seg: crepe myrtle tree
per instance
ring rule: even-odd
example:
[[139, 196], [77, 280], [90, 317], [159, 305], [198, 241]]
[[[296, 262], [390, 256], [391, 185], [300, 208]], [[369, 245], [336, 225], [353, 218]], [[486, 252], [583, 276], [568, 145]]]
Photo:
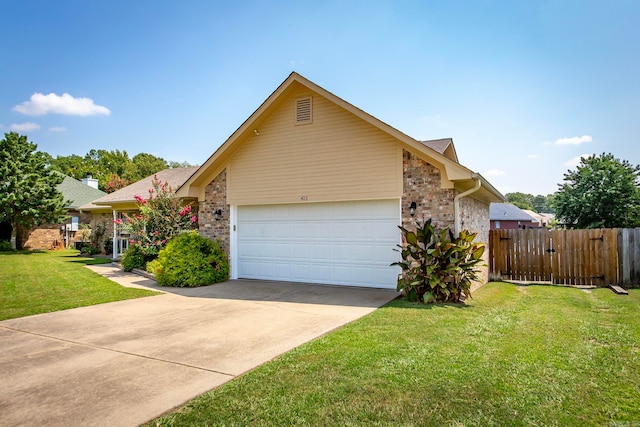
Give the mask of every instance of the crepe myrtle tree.
[[568, 228], [582, 229], [595, 228], [631, 228], [640, 226], [640, 187], [639, 183], [640, 167], [633, 165], [625, 160], [620, 160], [612, 155], [612, 153], [583, 157], [575, 170], [569, 170], [564, 176], [564, 183], [559, 185], [559, 189], [554, 198], [553, 203], [558, 221]]
[[22, 241], [20, 234], [22, 229], [28, 230], [46, 223], [62, 223], [67, 217], [63, 195], [55, 187], [65, 179], [63, 175], [47, 167], [48, 155], [37, 150], [37, 145], [28, 141], [26, 136], [13, 132], [5, 133], [4, 139], [0, 140], [0, 223], [11, 229], [11, 240], [15, 239], [19, 250]]
[[[152, 188], [148, 190], [148, 195], [146, 199], [139, 195], [135, 196], [139, 212], [125, 215], [123, 220], [119, 219], [115, 222], [121, 224], [131, 237], [129, 248], [123, 256], [123, 268], [128, 269], [145, 267], [146, 262], [156, 259], [159, 253], [167, 244], [170, 240], [184, 232], [196, 228], [198, 219], [193, 210], [191, 205], [183, 205], [167, 182], [162, 182], [155, 175], [152, 181]], [[128, 258], [135, 256], [137, 261], [130, 263]]]

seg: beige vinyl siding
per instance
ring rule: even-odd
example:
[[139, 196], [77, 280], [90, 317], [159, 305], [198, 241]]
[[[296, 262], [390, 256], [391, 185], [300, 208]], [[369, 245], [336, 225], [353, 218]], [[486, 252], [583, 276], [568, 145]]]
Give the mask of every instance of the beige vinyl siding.
[[[291, 95], [273, 115], [262, 123], [256, 134], [248, 138], [234, 154], [228, 165], [228, 203], [234, 205], [357, 200], [392, 198], [400, 198], [402, 194], [402, 149], [396, 140], [382, 131], [317, 94], [302, 90]], [[296, 124], [295, 101], [306, 96], [312, 96], [312, 122], [308, 124]]]

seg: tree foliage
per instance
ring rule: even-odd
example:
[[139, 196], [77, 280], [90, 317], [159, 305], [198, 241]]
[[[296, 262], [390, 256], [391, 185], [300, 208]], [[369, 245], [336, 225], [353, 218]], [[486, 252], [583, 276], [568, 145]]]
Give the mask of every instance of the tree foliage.
[[552, 203], [554, 196], [550, 194], [545, 196], [543, 195], [537, 195], [535, 196], [529, 193], [514, 192], [505, 194], [507, 202], [511, 203], [521, 209], [531, 210], [538, 213], [553, 213], [554, 211]]
[[37, 150], [37, 145], [28, 141], [26, 137], [13, 132], [5, 133], [5, 138], [0, 141], [0, 222], [10, 223], [14, 236], [19, 226], [29, 229], [47, 223], [61, 223], [66, 217], [65, 202], [61, 193], [57, 190], [56, 186], [61, 183], [64, 177], [47, 166], [47, 155]]
[[89, 172], [98, 182], [99, 188], [105, 192], [110, 193], [130, 184], [167, 168], [188, 167], [189, 163], [168, 162], [164, 159], [147, 153], [140, 153], [130, 158], [127, 151], [92, 149], [83, 157], [75, 154], [67, 156], [58, 156], [54, 158], [49, 157], [49, 162], [53, 168], [67, 175], [79, 180], [85, 177]]
[[557, 219], [566, 226], [570, 228], [591, 228], [636, 227], [640, 226], [640, 167], [631, 164], [625, 160], [621, 161], [610, 154], [604, 153], [598, 156], [594, 155], [582, 158], [580, 163], [574, 171], [569, 170], [564, 176], [564, 183], [559, 185], [559, 189], [555, 196], [554, 203]]

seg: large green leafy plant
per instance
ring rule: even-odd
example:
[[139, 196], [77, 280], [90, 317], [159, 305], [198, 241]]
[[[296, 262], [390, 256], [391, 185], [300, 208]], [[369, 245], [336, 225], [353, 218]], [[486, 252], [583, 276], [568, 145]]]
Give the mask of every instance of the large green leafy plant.
[[399, 251], [403, 260], [391, 264], [401, 266], [402, 272], [398, 279], [397, 290], [404, 292], [410, 301], [420, 301], [425, 303], [436, 302], [451, 302], [458, 303], [463, 299], [471, 296], [470, 289], [473, 282], [480, 279], [478, 268], [483, 264], [482, 256], [485, 249], [484, 244], [473, 242], [477, 234], [462, 230], [456, 238], [449, 229], [437, 231], [430, 219], [424, 225], [416, 223], [416, 231], [411, 231], [403, 227], [399, 227], [403, 236], [403, 245], [399, 245]]

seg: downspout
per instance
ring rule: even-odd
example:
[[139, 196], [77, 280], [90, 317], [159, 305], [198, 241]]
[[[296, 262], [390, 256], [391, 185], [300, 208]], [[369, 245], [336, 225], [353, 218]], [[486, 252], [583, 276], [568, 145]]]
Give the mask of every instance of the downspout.
[[474, 187], [464, 192], [457, 195], [454, 199], [454, 213], [455, 217], [454, 234], [457, 236], [460, 232], [461, 225], [460, 214], [460, 199], [473, 193], [480, 189], [481, 185], [481, 180], [479, 174], [474, 172], [471, 176], [476, 182]]

